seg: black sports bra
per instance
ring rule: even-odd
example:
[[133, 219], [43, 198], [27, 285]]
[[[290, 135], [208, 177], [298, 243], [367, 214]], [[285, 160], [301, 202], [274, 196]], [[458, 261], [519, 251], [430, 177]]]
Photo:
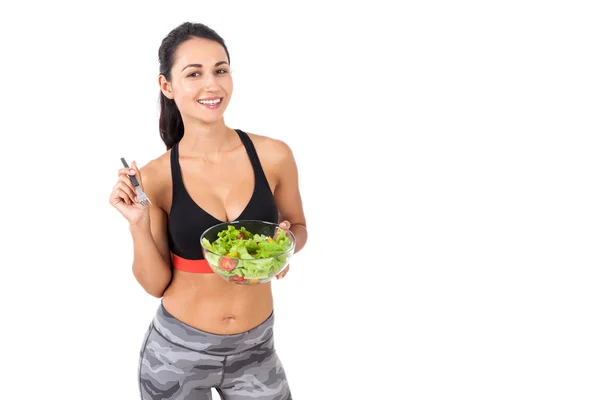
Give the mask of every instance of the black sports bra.
[[[203, 256], [200, 243], [200, 237], [203, 232], [210, 227], [223, 222], [208, 213], [195, 203], [188, 193], [183, 183], [179, 161], [178, 142], [172, 147], [170, 158], [173, 190], [172, 195], [172, 203], [168, 223], [168, 236], [171, 253], [181, 259], [194, 260], [203, 260]], [[254, 146], [249, 136], [243, 131], [236, 129], [250, 159], [254, 173], [254, 188], [252, 196], [244, 210], [235, 220], [248, 219], [263, 220], [278, 223], [279, 215], [275, 200], [263, 170]]]

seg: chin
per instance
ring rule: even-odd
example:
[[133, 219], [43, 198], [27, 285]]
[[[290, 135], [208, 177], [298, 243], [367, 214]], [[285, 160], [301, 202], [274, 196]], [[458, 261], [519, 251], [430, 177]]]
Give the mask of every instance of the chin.
[[195, 116], [195, 118], [204, 124], [208, 124], [206, 125], [217, 123], [223, 120], [223, 114], [219, 114], [221, 115], [208, 116], [204, 115], [199, 115]]

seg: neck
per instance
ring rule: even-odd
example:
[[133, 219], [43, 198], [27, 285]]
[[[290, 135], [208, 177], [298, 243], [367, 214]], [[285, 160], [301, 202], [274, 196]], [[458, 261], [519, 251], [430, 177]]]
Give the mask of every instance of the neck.
[[234, 141], [238, 136], [231, 128], [227, 127], [223, 119], [209, 124], [197, 121], [191, 122], [187, 121], [183, 122], [185, 126], [184, 135], [180, 142], [179, 146], [188, 156], [218, 154], [231, 149], [238, 144]]

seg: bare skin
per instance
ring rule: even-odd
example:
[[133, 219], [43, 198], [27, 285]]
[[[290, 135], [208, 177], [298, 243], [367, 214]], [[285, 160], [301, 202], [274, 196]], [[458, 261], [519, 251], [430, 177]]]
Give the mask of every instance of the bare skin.
[[[134, 247], [133, 273], [139, 283], [149, 294], [162, 299], [165, 308], [184, 323], [205, 331], [220, 334], [232, 334], [246, 331], [262, 323], [273, 312], [272, 284], [238, 285], [226, 281], [215, 274], [190, 273], [172, 269], [167, 236], [167, 223], [172, 201], [172, 185], [169, 150], [140, 169], [134, 161], [132, 171], [123, 168], [108, 201], [129, 221]], [[224, 49], [216, 43], [203, 39], [190, 39], [179, 47], [170, 82], [161, 76], [158, 82], [164, 95], [175, 100], [184, 120], [185, 132], [179, 146], [179, 157], [184, 185], [195, 203], [220, 221], [231, 221], [237, 218], [246, 206], [254, 188], [254, 173], [246, 151], [236, 132], [225, 124], [223, 115], [233, 89], [228, 65], [221, 63], [227, 59]], [[280, 213], [280, 221], [283, 227], [289, 227], [297, 237], [296, 253], [303, 248], [307, 239], [306, 223], [298, 183], [298, 171], [291, 149], [282, 141], [258, 134], [249, 134], [254, 144]], [[153, 203], [148, 210], [138, 204], [128, 174], [135, 174]], [[214, 110], [198, 104], [198, 99], [222, 97], [221, 106]], [[277, 277], [283, 278], [288, 273], [289, 267]], [[186, 67], [191, 64], [203, 66]]]

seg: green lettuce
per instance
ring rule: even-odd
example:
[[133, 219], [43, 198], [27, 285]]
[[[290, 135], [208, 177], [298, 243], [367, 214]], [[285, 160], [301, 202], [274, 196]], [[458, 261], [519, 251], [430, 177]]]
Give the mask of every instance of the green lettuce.
[[290, 249], [292, 244], [284, 230], [280, 229], [273, 238], [266, 235], [254, 234], [242, 226], [238, 229], [230, 225], [217, 234], [217, 239], [211, 243], [207, 238], [203, 238], [202, 243], [206, 249], [216, 254], [206, 253], [205, 257], [209, 263], [215, 267], [219, 273], [226, 277], [237, 277], [243, 280], [257, 280], [269, 278], [280, 271], [287, 263], [291, 253], [284, 254]]

